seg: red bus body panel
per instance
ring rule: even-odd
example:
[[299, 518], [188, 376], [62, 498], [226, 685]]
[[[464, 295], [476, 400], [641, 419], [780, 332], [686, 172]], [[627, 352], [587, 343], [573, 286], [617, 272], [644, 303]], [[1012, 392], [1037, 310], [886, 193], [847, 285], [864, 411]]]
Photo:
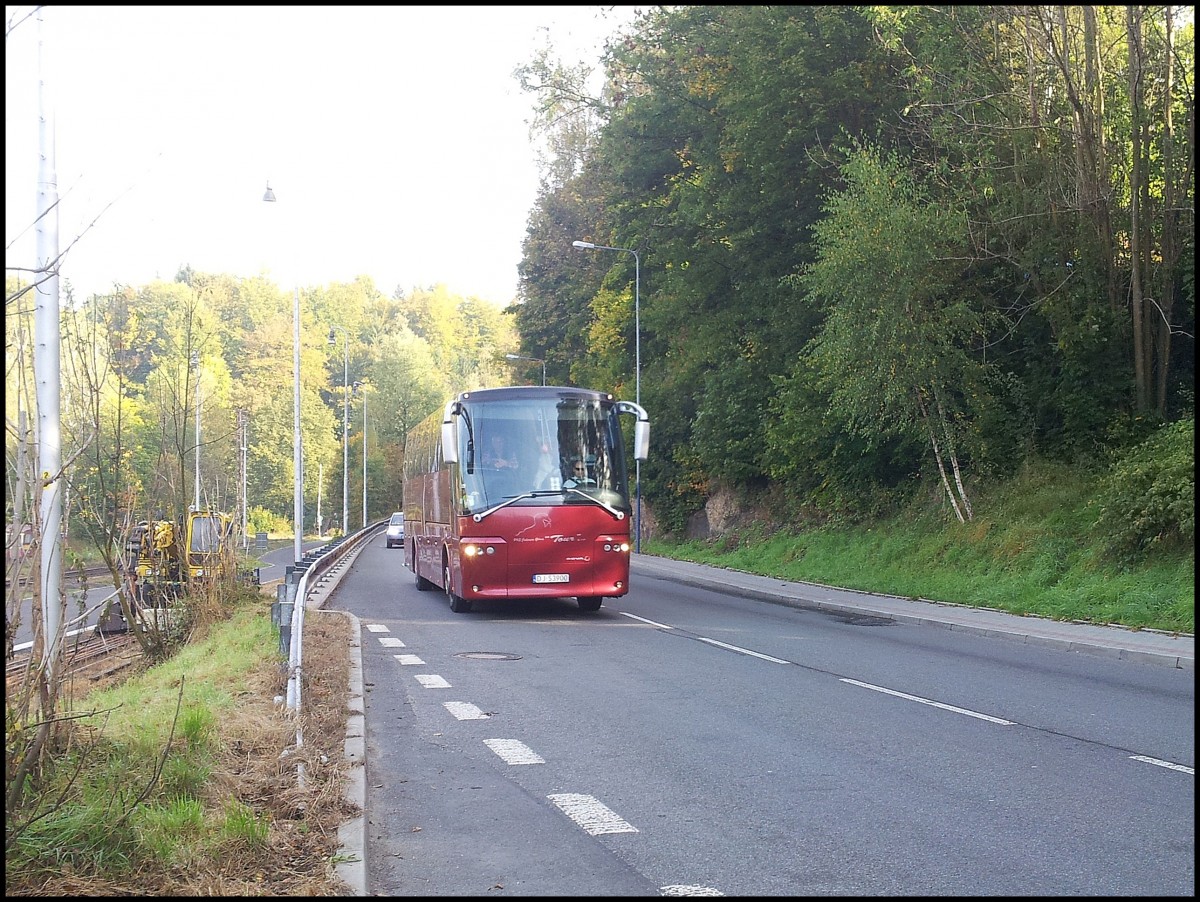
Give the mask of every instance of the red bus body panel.
[[[469, 516], [460, 520], [462, 532], [452, 579], [454, 593], [466, 599], [551, 598], [582, 596], [618, 597], [627, 593], [629, 574], [629, 517], [617, 521], [607, 510], [589, 503], [553, 506], [509, 506], [476, 523]], [[462, 553], [464, 544], [485, 549], [482, 554], [470, 555]]]

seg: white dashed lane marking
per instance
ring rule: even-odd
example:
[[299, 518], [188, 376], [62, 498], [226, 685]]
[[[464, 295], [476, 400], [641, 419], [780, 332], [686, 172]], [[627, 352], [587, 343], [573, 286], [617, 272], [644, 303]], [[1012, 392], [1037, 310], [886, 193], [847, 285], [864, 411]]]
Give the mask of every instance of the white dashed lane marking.
[[382, 647], [401, 648], [406, 647], [404, 642], [397, 638], [391, 637], [384, 637], [379, 640]]
[[1194, 775], [1194, 769], [1180, 764], [1169, 762], [1164, 760], [1141, 755], [1132, 755], [1129, 759], [1153, 765]]
[[703, 637], [696, 637], [701, 641], [721, 648], [761, 659], [769, 662], [781, 664], [789, 664], [790, 662], [767, 655], [736, 646], [727, 644], [719, 641]]
[[444, 707], [457, 719], [462, 720], [487, 719], [491, 716], [472, 704], [464, 702], [451, 701], [443, 703]]
[[451, 686], [444, 678], [439, 675], [427, 674], [415, 674], [415, 679], [425, 688], [431, 689], [438, 688], [450, 688]]
[[588, 833], [592, 835], [639, 832], [636, 828], [621, 818], [610, 809], [592, 796], [574, 793], [549, 794], [548, 798]]
[[504, 739], [485, 739], [484, 743], [503, 760], [510, 765], [533, 764], [545, 764], [544, 759], [518, 740]]
[[842, 682], [923, 704], [944, 710], [965, 715], [1000, 725], [1013, 725], [1013, 722], [977, 712], [938, 702], [847, 678], [841, 678]]
[[700, 885], [684, 885], [679, 884], [660, 887], [660, 895], [669, 897], [682, 896], [692, 897], [701, 896], [709, 897], [716, 896], [724, 896], [724, 893], [714, 888]]

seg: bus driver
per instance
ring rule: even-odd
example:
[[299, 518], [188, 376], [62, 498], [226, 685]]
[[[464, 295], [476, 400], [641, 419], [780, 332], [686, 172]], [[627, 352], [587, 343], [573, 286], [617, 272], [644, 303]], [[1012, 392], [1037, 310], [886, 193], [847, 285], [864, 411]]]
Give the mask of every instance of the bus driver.
[[596, 481], [588, 475], [585, 462], [582, 459], [574, 458], [569, 469], [570, 471], [563, 483], [564, 488], [587, 487], [596, 487]]

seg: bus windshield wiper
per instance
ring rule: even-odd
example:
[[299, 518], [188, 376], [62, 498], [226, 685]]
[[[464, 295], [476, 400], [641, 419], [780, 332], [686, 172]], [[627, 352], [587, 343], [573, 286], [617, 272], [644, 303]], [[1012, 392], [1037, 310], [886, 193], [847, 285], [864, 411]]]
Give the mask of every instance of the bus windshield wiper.
[[513, 496], [486, 510], [472, 515], [475, 522], [480, 522], [489, 515], [520, 500], [528, 498], [557, 496], [567, 493], [573, 493], [601, 507], [607, 511], [617, 520], [622, 520], [625, 516], [624, 512], [613, 507], [593, 496], [573, 488], [565, 488], [561, 490], [532, 491]]
[[475, 522], [480, 522], [489, 515], [516, 502], [527, 498], [551, 496], [561, 494], [557, 491], [532, 491], [513, 496], [486, 510], [472, 515]]
[[594, 496], [575, 488], [563, 488], [564, 493], [569, 492], [579, 496], [603, 508], [611, 514], [618, 520], [624, 519], [625, 513], [607, 504]]

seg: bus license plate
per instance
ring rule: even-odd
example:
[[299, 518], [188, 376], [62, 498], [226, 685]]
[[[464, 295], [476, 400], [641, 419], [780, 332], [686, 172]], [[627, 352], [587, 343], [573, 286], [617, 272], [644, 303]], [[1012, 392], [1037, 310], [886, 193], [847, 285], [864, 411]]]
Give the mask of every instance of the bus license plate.
[[533, 574], [533, 583], [537, 584], [558, 583], [569, 583], [569, 574], [565, 573], [546, 573], [542, 574]]

